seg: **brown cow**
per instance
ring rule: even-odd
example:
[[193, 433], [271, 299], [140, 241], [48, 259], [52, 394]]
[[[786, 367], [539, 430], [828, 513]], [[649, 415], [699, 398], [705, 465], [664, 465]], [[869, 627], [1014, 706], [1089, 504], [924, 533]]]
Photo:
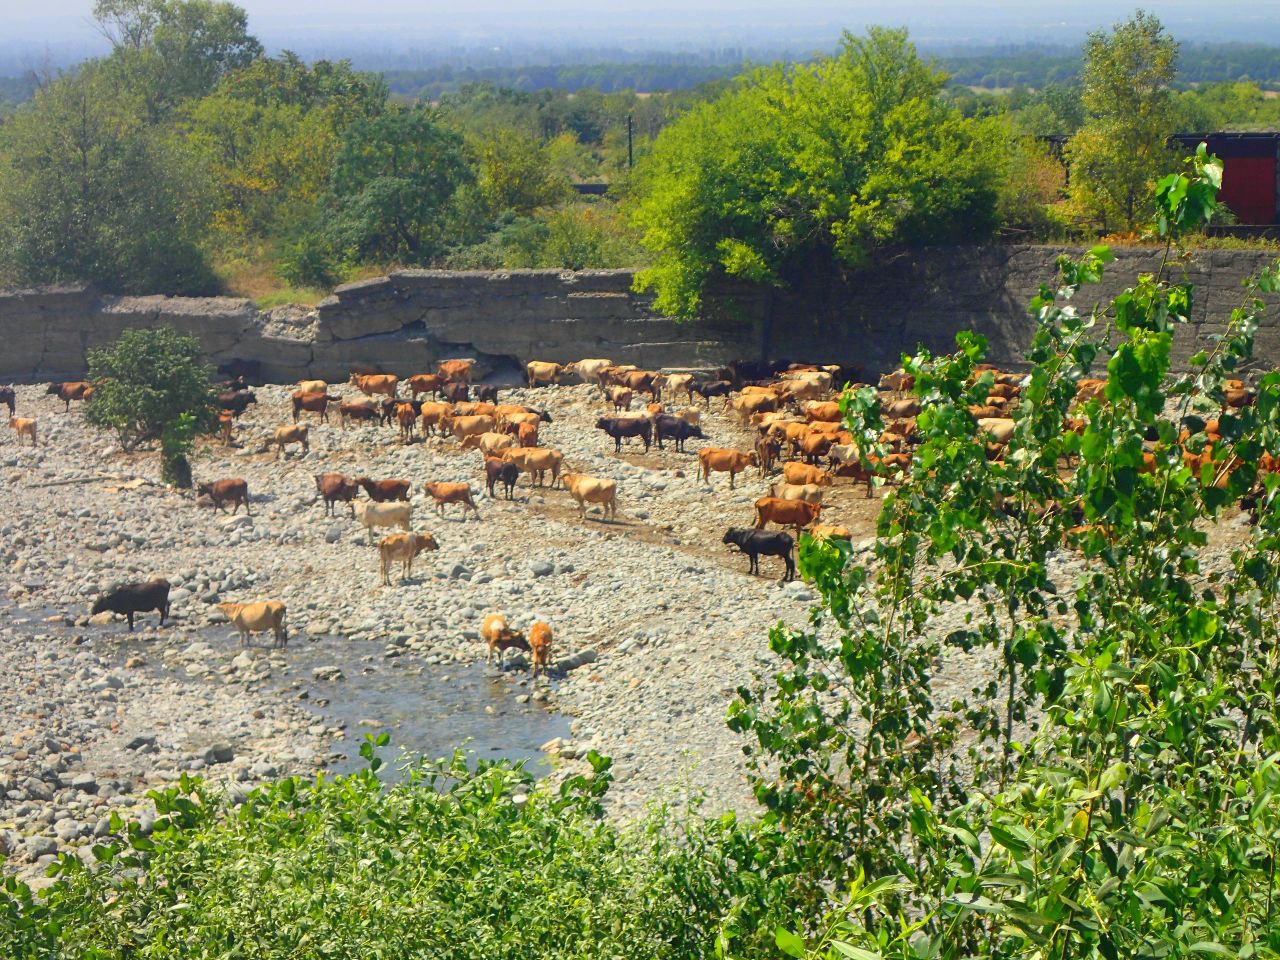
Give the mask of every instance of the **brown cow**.
[[291, 396], [291, 400], [294, 424], [298, 423], [302, 411], [319, 413], [323, 422], [328, 422], [327, 408], [330, 403], [341, 403], [341, 397], [329, 395], [324, 392], [309, 392], [295, 391]]
[[411, 403], [399, 403], [396, 409], [396, 415], [401, 443], [407, 443], [412, 442], [414, 429], [417, 419], [417, 408]]
[[724, 448], [704, 447], [698, 450], [701, 480], [709, 484], [710, 472], [728, 472], [730, 476], [730, 488], [734, 490], [736, 474], [745, 470], [749, 466], [758, 466], [759, 458], [755, 452], [747, 453]]
[[233, 445], [233, 436], [234, 418], [232, 414], [224, 411], [219, 413], [219, 417], [220, 437], [223, 445], [229, 447]]
[[540, 669], [545, 677], [550, 663], [550, 651], [552, 640], [552, 631], [549, 625], [539, 620], [531, 626], [528, 641], [532, 656], [531, 671], [532, 676], [536, 677]]
[[485, 456], [484, 463], [488, 493], [491, 499], [495, 497], [495, 487], [498, 482], [503, 483], [506, 500], [512, 500], [514, 488], [520, 472], [519, 468], [514, 464], [500, 457]]
[[803, 413], [808, 421], [840, 422], [842, 418], [839, 403], [834, 401], [809, 401], [802, 406]]
[[460, 504], [463, 508], [463, 519], [465, 523], [466, 512], [468, 508], [474, 513], [477, 520], [481, 519], [473, 499], [469, 484], [454, 482], [429, 482], [423, 484], [423, 489], [433, 500], [440, 516], [444, 517], [444, 509], [447, 504]]
[[798, 535], [801, 529], [819, 520], [823, 506], [803, 500], [786, 500], [766, 496], [755, 501], [756, 522], [754, 526], [758, 529], [764, 529], [768, 523], [774, 523], [786, 527], [794, 527]]
[[93, 391], [92, 384], [86, 381], [70, 381], [72, 382], [50, 383], [45, 394], [55, 395], [65, 403], [65, 412], [69, 412], [70, 402], [74, 400], [79, 401], [86, 401], [91, 398]]
[[233, 502], [233, 515], [237, 512], [240, 505], [244, 504], [247, 515], [251, 514], [247, 482], [241, 478], [231, 478], [197, 485], [197, 496], [208, 496], [216, 511], [222, 512], [224, 502]]
[[354, 482], [363, 487], [373, 502], [408, 501], [410, 494], [410, 481], [397, 479], [381, 480], [373, 480], [366, 476], [354, 478]]
[[762, 436], [757, 438], [754, 449], [757, 457], [761, 477], [765, 476], [773, 467], [780, 454], [780, 443], [776, 437], [768, 436]]
[[353, 371], [348, 381], [368, 397], [378, 393], [393, 398], [397, 395], [398, 378], [394, 375], [387, 374], [369, 375], [362, 375]]
[[473, 362], [466, 360], [448, 360], [438, 363], [437, 374], [449, 383], [469, 384], [471, 380]]
[[497, 406], [491, 402], [477, 401], [463, 401], [454, 404], [453, 413], [454, 417], [473, 416], [491, 416], [497, 419], [496, 414]]
[[345, 430], [349, 420], [362, 421], [371, 421], [379, 419], [379, 412], [377, 408], [363, 403], [351, 401], [339, 403], [339, 414], [342, 426]]
[[354, 508], [354, 503], [359, 487], [357, 483], [343, 474], [335, 472], [327, 472], [315, 476], [316, 486], [324, 501], [326, 515], [334, 515], [336, 501], [347, 502], [353, 519], [355, 515]]
[[419, 394], [426, 393], [438, 396], [445, 382], [443, 377], [437, 374], [416, 374], [409, 377], [406, 382], [410, 391], [412, 398], [416, 400]]

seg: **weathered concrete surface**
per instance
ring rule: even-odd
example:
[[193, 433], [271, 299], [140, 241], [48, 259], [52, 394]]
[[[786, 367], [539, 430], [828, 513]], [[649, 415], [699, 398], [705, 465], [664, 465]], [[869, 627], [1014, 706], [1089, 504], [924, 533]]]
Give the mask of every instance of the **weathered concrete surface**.
[[[1016, 365], [1034, 329], [1025, 307], [1042, 282], [1053, 281], [1061, 247], [1010, 246], [934, 248], [890, 259], [872, 271], [849, 277], [810, 277], [790, 291], [718, 290], [707, 298], [716, 319], [681, 325], [654, 313], [651, 298], [631, 291], [631, 271], [533, 271], [473, 272], [408, 270], [339, 288], [315, 309], [283, 308], [263, 312], [246, 299], [217, 298], [113, 297], [76, 285], [0, 291], [0, 380], [35, 380], [83, 375], [88, 350], [110, 343], [125, 329], [166, 324], [199, 337], [212, 361], [222, 366], [237, 363], [258, 380], [290, 381], [304, 376], [343, 380], [352, 367], [410, 375], [449, 357], [476, 357], [487, 371], [515, 375], [529, 359], [567, 361], [596, 355], [647, 367], [716, 365], [734, 358], [758, 356], [767, 337], [770, 356], [847, 363], [871, 371], [896, 365], [900, 353], [924, 346], [937, 352], [952, 349], [955, 331], [971, 328], [989, 338], [993, 362]], [[1243, 298], [1242, 281], [1273, 258], [1259, 251], [1211, 251], [1198, 254], [1185, 266], [1187, 279], [1196, 285], [1195, 324], [1179, 332], [1175, 358], [1182, 359], [1204, 346]], [[1085, 289], [1076, 303], [1083, 312], [1158, 267], [1159, 251], [1121, 248], [1102, 285]], [[1272, 309], [1258, 332], [1259, 362], [1280, 363], [1280, 322]]]

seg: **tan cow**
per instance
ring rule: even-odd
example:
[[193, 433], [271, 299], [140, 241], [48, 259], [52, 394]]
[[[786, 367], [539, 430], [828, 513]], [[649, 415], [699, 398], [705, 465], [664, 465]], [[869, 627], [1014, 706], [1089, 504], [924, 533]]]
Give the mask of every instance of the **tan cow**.
[[603, 516], [616, 521], [617, 517], [616, 484], [615, 480], [597, 478], [581, 474], [567, 473], [563, 475], [563, 486], [577, 503], [580, 511], [580, 519], [586, 519], [586, 503], [602, 504]]
[[18, 444], [21, 448], [23, 436], [30, 437], [33, 447], [38, 446], [37, 435], [37, 420], [32, 418], [18, 418], [10, 416], [9, 423], [10, 428], [16, 431]]
[[530, 651], [530, 646], [522, 634], [510, 628], [506, 617], [502, 614], [492, 613], [486, 615], [482, 622], [481, 636], [487, 645], [486, 664], [490, 663], [496, 653], [501, 668], [507, 650], [512, 648]]
[[632, 402], [634, 394], [632, 390], [626, 387], [620, 386], [612, 386], [607, 389], [607, 398], [612, 404], [616, 412], [628, 410]]
[[669, 391], [669, 395], [673, 403], [679, 392], [685, 392], [688, 402], [693, 403], [693, 395], [692, 387], [695, 381], [694, 374], [667, 374], [662, 385], [663, 389]]
[[432, 534], [400, 533], [390, 535], [382, 539], [378, 545], [380, 564], [380, 573], [384, 584], [390, 585], [389, 566], [397, 560], [401, 563], [401, 580], [410, 579], [412, 572], [412, 564], [418, 554], [440, 549]]
[[495, 432], [496, 422], [494, 417], [487, 415], [452, 417], [446, 422], [441, 422], [441, 427], [453, 435], [460, 442], [470, 436], [478, 436], [485, 433]]
[[277, 428], [273, 435], [272, 441], [276, 446], [276, 451], [274, 459], [279, 459], [287, 445], [296, 443], [301, 445], [303, 455], [309, 453], [309, 427], [305, 424], [293, 424]]
[[847, 527], [835, 525], [821, 524], [815, 524], [808, 528], [808, 534], [816, 539], [837, 540], [843, 540], [851, 543], [852, 536], [851, 532]]
[[746, 453], [724, 448], [704, 447], [698, 450], [701, 480], [709, 484], [710, 472], [728, 472], [730, 476], [730, 488], [734, 489], [736, 475], [751, 466], [758, 466], [759, 461], [756, 452]]
[[779, 404], [778, 398], [772, 394], [744, 394], [730, 400], [729, 406], [737, 413], [740, 422], [744, 425], [748, 422], [753, 414], [777, 411]]
[[[477, 435], [471, 435], [464, 438], [460, 446], [462, 450], [478, 449], [486, 455], [496, 455], [502, 451], [517, 446], [516, 438], [508, 434], [497, 432], [487, 432]], [[527, 425], [521, 425], [522, 428]]]
[[453, 414], [453, 408], [451, 404], [443, 402], [424, 401], [420, 405], [419, 410], [422, 421], [422, 429], [427, 436], [433, 435], [435, 427], [439, 426], [443, 434], [445, 428], [444, 424]]
[[557, 363], [542, 361], [530, 361], [526, 365], [528, 387], [532, 388], [542, 385], [558, 385], [561, 378], [569, 371], [566, 367]]
[[220, 602], [218, 606], [240, 633], [242, 645], [248, 646], [251, 633], [271, 630], [274, 635], [274, 647], [281, 648], [287, 645], [286, 614], [286, 607], [281, 601], [274, 600], [265, 602], [243, 603]]
[[823, 490], [818, 484], [806, 484], [776, 483], [769, 486], [769, 496], [788, 501], [804, 501], [816, 504], [821, 504], [823, 499]]
[[463, 518], [465, 522], [466, 511], [469, 507], [479, 521], [480, 517], [468, 483], [462, 482], [428, 482], [423, 485], [424, 491], [433, 499], [439, 515], [443, 517], [445, 505], [457, 503], [463, 507]]
[[405, 502], [372, 502], [360, 501], [355, 504], [356, 520], [368, 531], [369, 543], [373, 543], [373, 528], [378, 527], [398, 527], [408, 532], [411, 527], [412, 504]]
[[320, 393], [327, 394], [328, 390], [328, 385], [326, 381], [322, 380], [302, 380], [298, 382], [297, 389], [297, 393]]
[[600, 373], [613, 365], [609, 359], [597, 358], [588, 358], [569, 364], [566, 368], [566, 372], [577, 374], [583, 382], [600, 384]]
[[355, 386], [368, 397], [378, 393], [395, 399], [397, 394], [398, 378], [394, 375], [363, 375], [353, 372], [349, 379], [349, 383]]
[[829, 473], [814, 466], [800, 463], [790, 462], [784, 465], [783, 472], [783, 478], [786, 483], [795, 485], [810, 484], [820, 486], [828, 486], [832, 484], [832, 478]]
[[1016, 424], [1014, 420], [1007, 418], [980, 418], [977, 422], [979, 432], [986, 434], [990, 442], [1002, 445], [1008, 444], [1015, 432]]
[[533, 485], [543, 485], [545, 472], [551, 471], [553, 489], [559, 482], [559, 473], [564, 457], [559, 451], [549, 448], [531, 447], [519, 447], [503, 451], [501, 455], [507, 461], [513, 463], [523, 472], [530, 474]]

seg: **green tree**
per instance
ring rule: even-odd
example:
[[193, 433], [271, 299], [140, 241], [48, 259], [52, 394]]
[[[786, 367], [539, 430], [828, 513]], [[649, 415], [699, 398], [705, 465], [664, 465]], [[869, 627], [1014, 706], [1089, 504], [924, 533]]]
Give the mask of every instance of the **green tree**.
[[458, 188], [473, 177], [464, 157], [462, 138], [442, 126], [433, 112], [425, 108], [390, 109], [375, 118], [358, 122], [349, 128], [335, 160], [330, 186], [335, 218], [335, 231], [340, 248], [353, 258], [372, 257], [416, 263], [428, 262], [445, 248], [445, 229], [451, 201]]
[[195, 338], [164, 328], [126, 330], [112, 346], [88, 353], [89, 376], [95, 391], [84, 416], [89, 424], [115, 431], [126, 452], [145, 442], [160, 440], [164, 477], [183, 486], [190, 486], [190, 466], [186, 459], [197, 434], [214, 430], [217, 422], [208, 368], [203, 362], [201, 345]]
[[190, 294], [212, 293], [217, 284], [198, 245], [207, 218], [202, 187], [183, 144], [145, 124], [136, 94], [119, 84], [117, 75], [92, 62], [44, 87], [0, 129], [0, 273], [8, 282], [27, 283], [86, 281], [112, 292]]
[[279, 236], [300, 221], [314, 221], [313, 211], [325, 193], [342, 136], [350, 124], [377, 116], [385, 105], [385, 87], [377, 79], [352, 71], [348, 63], [307, 65], [290, 52], [279, 59], [263, 58], [225, 78], [211, 95], [183, 105], [179, 127], [201, 167], [213, 195], [213, 224], [231, 242]]
[[1129, 20], [1115, 26], [1111, 33], [1092, 32], [1086, 42], [1082, 92], [1085, 121], [1068, 144], [1072, 199], [1082, 213], [1097, 223], [1104, 232], [1131, 231], [1149, 220], [1152, 213], [1152, 189], [1156, 179], [1176, 160], [1166, 141], [1174, 131], [1175, 117], [1170, 86], [1177, 69], [1178, 45], [1155, 16], [1139, 11]]
[[658, 309], [686, 319], [698, 314], [707, 282], [724, 275], [771, 287], [786, 284], [792, 272], [824, 263], [855, 269], [867, 265], [877, 249], [899, 244], [948, 242], [986, 238], [997, 225], [996, 196], [1004, 160], [998, 127], [987, 121], [968, 120], [939, 96], [946, 78], [920, 60], [904, 31], [873, 29], [864, 37], [845, 36], [840, 55], [808, 65], [759, 70], [718, 100], [697, 106], [662, 132], [635, 172], [631, 216], [656, 260], [636, 277], [638, 289], [656, 289]]
[[241, 7], [219, 0], [97, 0], [93, 12], [101, 30], [113, 45], [112, 66], [119, 69], [143, 99], [153, 122], [165, 118], [178, 104], [210, 94], [223, 77], [249, 64], [264, 52], [261, 43], [247, 32], [247, 15]]
[[520, 216], [530, 215], [540, 207], [550, 206], [566, 199], [571, 194], [568, 183], [553, 172], [550, 161], [536, 140], [512, 130], [505, 130], [486, 137], [473, 147], [478, 166], [476, 183], [493, 217], [509, 210]]

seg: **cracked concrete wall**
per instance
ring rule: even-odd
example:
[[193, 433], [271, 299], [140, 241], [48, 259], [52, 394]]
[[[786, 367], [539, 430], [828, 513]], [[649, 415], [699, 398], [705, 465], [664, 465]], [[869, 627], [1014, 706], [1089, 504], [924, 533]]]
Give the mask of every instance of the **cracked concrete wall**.
[[[1052, 282], [1060, 247], [1012, 246], [930, 249], [891, 259], [873, 271], [850, 277], [810, 277], [801, 291], [748, 291], [726, 287], [708, 296], [712, 315], [737, 317], [682, 325], [654, 313], [651, 298], [631, 291], [631, 271], [403, 271], [339, 288], [315, 309], [288, 307], [262, 312], [249, 300], [227, 298], [115, 297], [74, 285], [0, 291], [0, 381], [29, 381], [81, 377], [87, 350], [111, 343], [124, 329], [166, 324], [199, 337], [212, 363], [238, 366], [255, 379], [286, 382], [309, 376], [341, 381], [353, 367], [405, 375], [430, 369], [442, 358], [473, 357], [485, 371], [515, 377], [530, 358], [565, 362], [595, 355], [648, 367], [710, 366], [759, 354], [767, 317], [771, 357], [846, 363], [872, 372], [896, 365], [899, 354], [922, 345], [939, 352], [950, 350], [956, 330], [973, 329], [989, 338], [993, 362], [1015, 365], [1033, 333], [1025, 305], [1043, 282]], [[1178, 332], [1174, 354], [1181, 360], [1202, 347], [1242, 300], [1241, 282], [1274, 258], [1254, 251], [1211, 251], [1196, 255], [1187, 266], [1187, 278], [1196, 285], [1195, 323]], [[1120, 249], [1103, 285], [1084, 289], [1077, 303], [1082, 312], [1158, 266], [1158, 251]], [[1258, 361], [1272, 367], [1280, 360], [1280, 325], [1272, 308], [1258, 330]]]

